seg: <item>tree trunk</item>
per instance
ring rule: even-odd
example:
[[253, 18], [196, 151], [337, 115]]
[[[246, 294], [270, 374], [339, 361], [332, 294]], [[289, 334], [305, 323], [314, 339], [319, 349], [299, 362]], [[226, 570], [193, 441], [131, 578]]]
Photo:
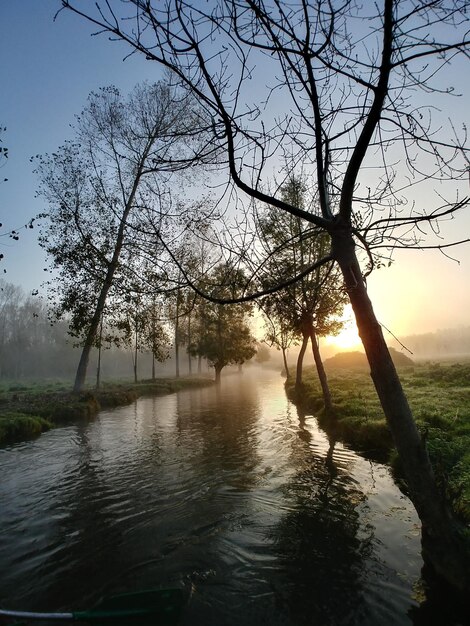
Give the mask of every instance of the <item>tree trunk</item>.
[[179, 294], [179, 288], [177, 293], [176, 308], [175, 331], [174, 335], [175, 347], [175, 375], [178, 379], [180, 375], [179, 360]]
[[176, 340], [175, 345], [175, 375], [178, 379], [180, 375], [179, 358], [179, 345]]
[[341, 268], [359, 332], [371, 370], [371, 376], [396, 446], [409, 490], [409, 495], [416, 509], [422, 524], [422, 539], [423, 557], [436, 573], [457, 589], [470, 591], [470, 554], [458, 524], [454, 519], [437, 486], [427, 451], [415, 423], [407, 400], [368, 295], [354, 248], [354, 239], [347, 233], [332, 233], [333, 253]]
[[96, 389], [99, 390], [100, 388], [101, 365], [101, 344], [98, 349], [98, 361], [97, 366], [96, 385]]
[[156, 319], [155, 315], [156, 311], [156, 303], [155, 298], [153, 298], [152, 305], [151, 327], [152, 337], [151, 346], [152, 350], [151, 352], [152, 356], [151, 373], [151, 378], [152, 382], [155, 382], [155, 358], [156, 344], [155, 340], [156, 334]]
[[217, 365], [214, 366], [215, 372], [215, 381], [217, 385], [220, 385], [221, 381], [221, 372], [223, 368], [223, 366]]
[[90, 355], [103, 312], [108, 292], [111, 286], [112, 278], [104, 283], [99, 296], [96, 308], [86, 335], [76, 373], [73, 390], [75, 392], [79, 392], [83, 389], [85, 382]]
[[324, 404], [326, 413], [333, 414], [334, 411], [327, 376], [323, 364], [320, 353], [318, 341], [314, 328], [311, 325], [310, 334], [313, 355], [323, 395]]
[[102, 342], [103, 319], [103, 316], [101, 316], [100, 325], [99, 335], [98, 356], [97, 370], [96, 383], [96, 389], [98, 390], [100, 389], [101, 367]]
[[138, 334], [137, 319], [135, 323], [134, 346], [134, 356], [133, 360], [134, 364], [134, 383], [137, 383], [138, 381], [137, 371], [138, 367]]
[[202, 359], [201, 355], [198, 355], [198, 374], [201, 374], [202, 372]]
[[307, 348], [309, 338], [308, 334], [304, 334], [302, 344], [299, 353], [297, 361], [296, 376], [296, 388], [298, 389], [302, 385], [303, 363], [304, 356]]
[[287, 361], [287, 358], [286, 349], [283, 347], [281, 348], [282, 352], [284, 367], [286, 374], [286, 378], [289, 379], [290, 377], [290, 373]]
[[121, 218], [112, 258], [107, 267], [106, 275], [99, 294], [95, 310], [88, 328], [79, 363], [76, 374], [73, 391], [80, 392], [84, 387], [91, 349], [102, 317], [108, 294], [113, 282], [114, 276], [118, 266], [121, 252], [124, 241], [125, 229], [138, 187], [140, 180], [145, 159], [151, 147], [151, 142], [145, 150], [138, 172], [134, 180], [133, 186]]
[[189, 312], [188, 317], [188, 371], [189, 375], [192, 375], [192, 358], [190, 350], [189, 351], [191, 344], [191, 312]]

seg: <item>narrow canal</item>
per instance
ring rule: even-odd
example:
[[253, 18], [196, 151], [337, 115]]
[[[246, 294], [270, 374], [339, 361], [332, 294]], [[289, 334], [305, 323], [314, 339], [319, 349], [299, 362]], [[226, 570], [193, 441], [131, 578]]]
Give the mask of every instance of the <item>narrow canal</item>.
[[393, 626], [430, 623], [418, 606], [421, 561], [418, 518], [406, 497], [397, 489], [386, 466], [364, 459], [343, 445], [329, 441], [312, 416], [301, 416], [286, 398], [281, 377], [272, 372], [255, 379], [249, 369], [244, 374], [225, 377], [220, 389], [213, 387], [183, 391], [173, 395], [140, 399], [132, 405], [100, 413], [96, 419], [56, 429], [33, 441], [0, 448], [0, 607], [27, 610], [53, 610], [89, 607], [103, 594], [168, 585], [185, 586], [191, 593], [181, 624], [206, 626], [247, 625]]

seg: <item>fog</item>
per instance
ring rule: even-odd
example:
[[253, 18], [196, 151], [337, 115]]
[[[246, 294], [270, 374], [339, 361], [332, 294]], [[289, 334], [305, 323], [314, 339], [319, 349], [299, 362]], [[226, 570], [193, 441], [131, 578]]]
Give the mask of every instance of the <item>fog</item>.
[[[2, 280], [0, 292], [0, 379], [7, 380], [58, 378], [73, 379], [81, 351], [67, 333], [67, 324], [63, 321], [51, 325], [48, 318], [46, 305], [36, 298], [27, 295], [19, 288]], [[395, 339], [389, 335], [388, 345], [403, 352], [417, 362], [423, 360], [470, 359], [470, 325], [422, 334], [417, 333]], [[129, 348], [111, 348], [101, 350], [100, 380], [132, 379], [135, 353], [133, 346]], [[179, 351], [179, 375], [197, 374], [212, 375], [213, 370], [205, 360], [190, 359], [183, 344]], [[284, 368], [280, 351], [261, 344], [263, 348], [253, 360], [244, 365], [245, 369], [254, 365], [272, 368], [281, 372]], [[168, 377], [176, 375], [176, 361], [173, 347], [169, 346], [169, 359], [161, 363], [155, 363], [155, 375]], [[152, 358], [148, 352], [138, 352], [138, 380], [150, 379], [152, 375]], [[321, 338], [320, 343], [321, 356], [325, 360], [344, 350], [331, 339]], [[96, 379], [98, 364], [98, 349], [93, 349], [88, 372], [88, 383], [93, 385]], [[297, 345], [288, 351], [288, 367], [294, 369], [299, 349]], [[304, 365], [314, 365], [310, 348], [305, 355]], [[228, 373], [238, 368], [227, 368]], [[361, 348], [353, 346], [354, 351]]]

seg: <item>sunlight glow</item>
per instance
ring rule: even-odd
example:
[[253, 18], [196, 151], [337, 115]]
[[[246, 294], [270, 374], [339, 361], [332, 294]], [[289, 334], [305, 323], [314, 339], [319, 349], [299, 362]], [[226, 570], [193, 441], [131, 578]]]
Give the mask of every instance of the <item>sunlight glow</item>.
[[362, 343], [358, 333], [351, 306], [347, 305], [341, 318], [340, 319], [344, 322], [344, 326], [340, 333], [336, 336], [328, 336], [326, 339], [326, 345], [334, 347], [341, 351], [357, 350], [362, 349]]

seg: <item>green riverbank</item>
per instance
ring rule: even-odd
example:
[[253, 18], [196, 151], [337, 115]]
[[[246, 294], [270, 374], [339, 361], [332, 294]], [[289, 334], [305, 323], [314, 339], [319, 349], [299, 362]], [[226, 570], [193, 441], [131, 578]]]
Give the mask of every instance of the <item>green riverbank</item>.
[[93, 417], [101, 409], [129, 404], [142, 395], [161, 395], [178, 391], [185, 388], [206, 386], [214, 384], [213, 379], [204, 377], [183, 377], [181, 378], [164, 378], [153, 381], [144, 381], [137, 383], [104, 383], [100, 390], [88, 389], [80, 393], [70, 392], [70, 383], [55, 382], [23, 383], [3, 383], [0, 387], [0, 444], [16, 442], [31, 438], [59, 424], [78, 419]]
[[[440, 487], [457, 515], [466, 525], [470, 525], [470, 364], [427, 364], [399, 369], [399, 374], [419, 428], [425, 440]], [[373, 457], [388, 461], [399, 475], [399, 467], [396, 451], [367, 368], [327, 370], [336, 416], [334, 420], [322, 413], [323, 402], [316, 372], [311, 368], [305, 371], [302, 389], [296, 392], [294, 379], [286, 380], [286, 390], [289, 397], [302, 412], [315, 414], [319, 419], [320, 426], [330, 435]]]

